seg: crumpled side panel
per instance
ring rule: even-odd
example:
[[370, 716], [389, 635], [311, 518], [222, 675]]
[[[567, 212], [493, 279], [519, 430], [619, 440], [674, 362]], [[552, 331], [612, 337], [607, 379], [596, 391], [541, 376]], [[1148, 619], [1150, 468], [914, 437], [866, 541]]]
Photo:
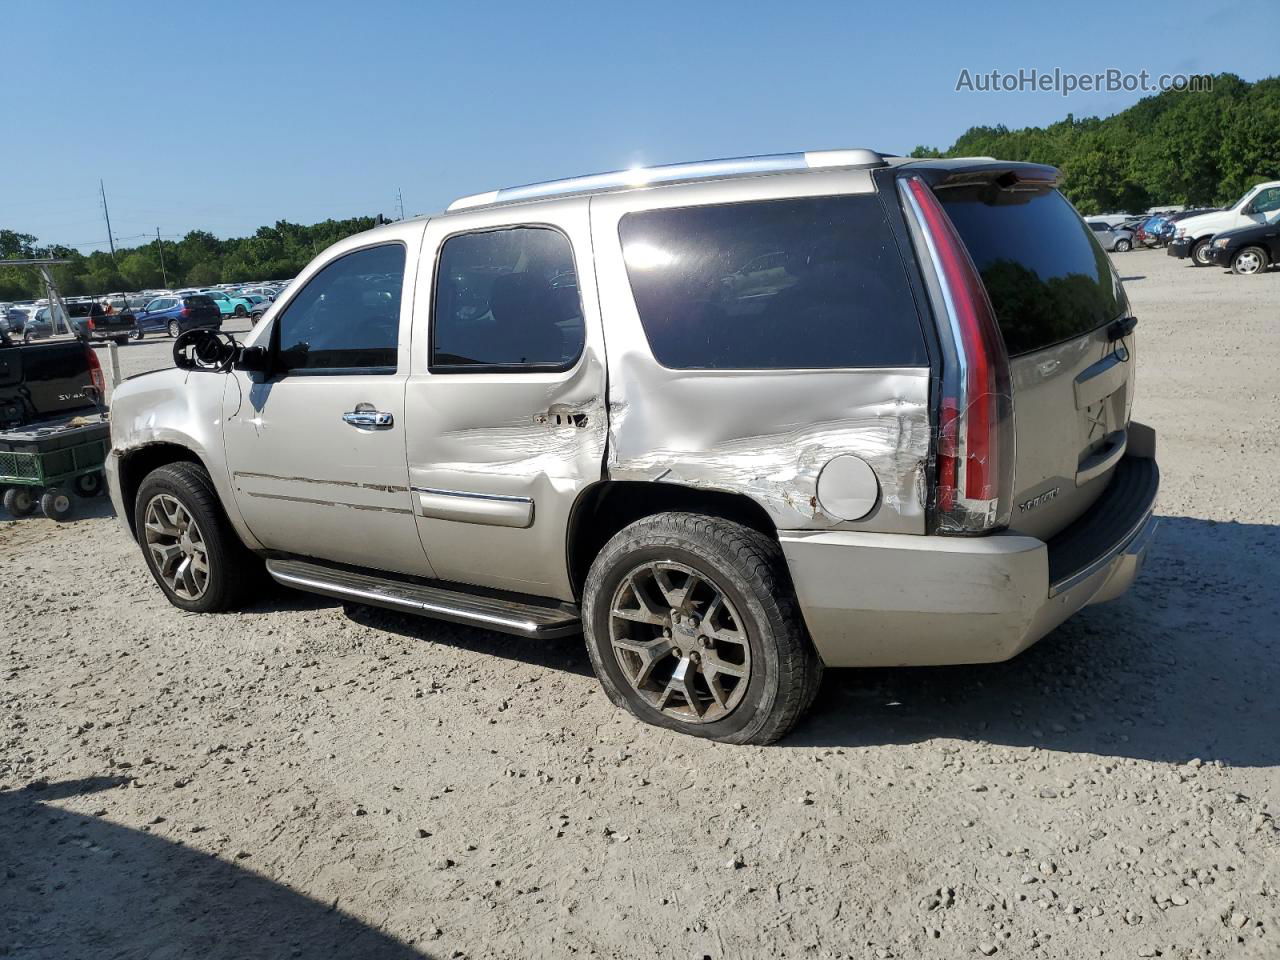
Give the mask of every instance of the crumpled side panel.
[[[611, 402], [607, 470], [610, 479], [665, 482], [748, 495], [767, 511], [779, 529], [826, 529], [843, 525], [871, 531], [924, 533], [927, 472], [931, 445], [928, 370], [743, 372], [674, 371], [632, 360], [620, 397]], [[854, 454], [870, 464], [880, 484], [880, 500], [867, 518], [851, 523], [824, 514], [817, 497], [817, 479], [825, 463], [842, 454]]]

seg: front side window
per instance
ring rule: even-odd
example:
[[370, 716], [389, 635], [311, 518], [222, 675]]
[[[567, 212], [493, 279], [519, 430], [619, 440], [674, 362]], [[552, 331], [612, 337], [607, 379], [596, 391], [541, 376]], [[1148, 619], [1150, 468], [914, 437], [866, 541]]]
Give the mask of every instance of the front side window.
[[1250, 208], [1252, 213], [1266, 214], [1280, 210], [1280, 188], [1273, 187], [1261, 191], [1251, 203]]
[[435, 283], [430, 366], [434, 372], [474, 372], [485, 367], [512, 370], [563, 370], [575, 363], [584, 345], [585, 329], [572, 250], [568, 239], [559, 231], [543, 227], [518, 227], [452, 236], [444, 242], [439, 258]]
[[405, 266], [405, 247], [400, 243], [392, 243], [356, 251], [334, 260], [318, 271], [277, 317], [274, 332], [279, 364], [284, 370], [351, 370], [355, 372], [392, 373], [396, 372], [401, 300]]
[[878, 198], [871, 194], [762, 201], [627, 213], [618, 224], [623, 253], [635, 305], [655, 360], [667, 367], [681, 369], [805, 369], [927, 365], [928, 359], [906, 272]]

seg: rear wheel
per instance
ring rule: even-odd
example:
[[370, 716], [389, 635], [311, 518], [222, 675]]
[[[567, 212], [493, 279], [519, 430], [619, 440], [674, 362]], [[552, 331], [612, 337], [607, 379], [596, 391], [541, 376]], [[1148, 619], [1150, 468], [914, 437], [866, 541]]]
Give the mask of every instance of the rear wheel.
[[1205, 238], [1195, 243], [1192, 248], [1190, 254], [1191, 258], [1196, 266], [1209, 266], [1212, 262], [1212, 253], [1211, 238]]
[[127, 344], [130, 338], [129, 336], [123, 336], [119, 337], [112, 338], [114, 343], [118, 346], [123, 346]]
[[241, 318], [245, 316], [247, 312], [244, 306], [239, 304], [234, 307], [234, 313], [236, 317]]
[[101, 473], [90, 473], [77, 476], [73, 482], [73, 489], [79, 496], [87, 498], [97, 496], [103, 491], [103, 477]]
[[1232, 258], [1231, 269], [1236, 275], [1253, 275], [1265, 271], [1268, 263], [1267, 253], [1263, 248], [1254, 246], [1242, 249]]
[[169, 337], [176, 339], [179, 335], [181, 331], [180, 326], [177, 320], [172, 320], [168, 322], [167, 329]]
[[14, 517], [22, 517], [30, 515], [36, 507], [36, 501], [32, 494], [31, 489], [27, 487], [12, 487], [4, 492], [3, 504], [7, 512]]
[[72, 502], [70, 494], [59, 488], [50, 488], [43, 493], [40, 502], [40, 508], [47, 518], [60, 522], [64, 522], [70, 518], [72, 511]]
[[590, 567], [583, 601], [584, 627], [594, 669], [610, 699], [644, 721], [684, 733], [731, 743], [770, 744], [789, 732], [814, 699], [823, 668], [800, 619], [780, 549], [775, 541], [738, 523], [694, 514], [668, 513], [645, 518], [625, 528], [607, 543]]
[[1118, 252], [1127, 252], [1131, 250], [1132, 244], [1128, 239], [1120, 238], [1115, 243], [1114, 249]]
[[144, 478], [135, 500], [134, 523], [148, 568], [172, 605], [193, 612], [214, 612], [237, 608], [248, 595], [260, 563], [242, 544], [224, 514], [207, 472], [198, 464], [183, 462], [159, 467]]

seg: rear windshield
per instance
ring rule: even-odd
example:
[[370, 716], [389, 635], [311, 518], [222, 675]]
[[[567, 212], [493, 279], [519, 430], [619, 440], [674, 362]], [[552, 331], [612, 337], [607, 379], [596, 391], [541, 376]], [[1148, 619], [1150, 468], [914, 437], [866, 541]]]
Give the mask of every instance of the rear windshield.
[[1116, 319], [1123, 309], [1110, 260], [1074, 209], [1056, 190], [1014, 192], [985, 186], [939, 189], [938, 196], [963, 239], [983, 279], [1010, 355], [1026, 354], [1074, 338]]
[[643, 327], [656, 360], [669, 368], [746, 369], [924, 366], [929, 362], [905, 271], [877, 197], [870, 195], [761, 201], [646, 211], [624, 215], [618, 226], [630, 284]]

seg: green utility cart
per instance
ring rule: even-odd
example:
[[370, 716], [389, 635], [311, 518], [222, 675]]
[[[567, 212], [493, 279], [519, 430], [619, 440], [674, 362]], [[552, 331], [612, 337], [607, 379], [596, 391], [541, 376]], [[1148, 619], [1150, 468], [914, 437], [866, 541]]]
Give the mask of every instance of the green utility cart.
[[3, 503], [10, 516], [19, 517], [32, 513], [38, 505], [47, 517], [59, 521], [69, 520], [73, 509], [72, 493], [85, 497], [98, 496], [104, 489], [103, 465], [110, 446], [109, 423], [104, 416], [95, 414], [39, 423], [0, 431], [0, 487], [4, 488]]

